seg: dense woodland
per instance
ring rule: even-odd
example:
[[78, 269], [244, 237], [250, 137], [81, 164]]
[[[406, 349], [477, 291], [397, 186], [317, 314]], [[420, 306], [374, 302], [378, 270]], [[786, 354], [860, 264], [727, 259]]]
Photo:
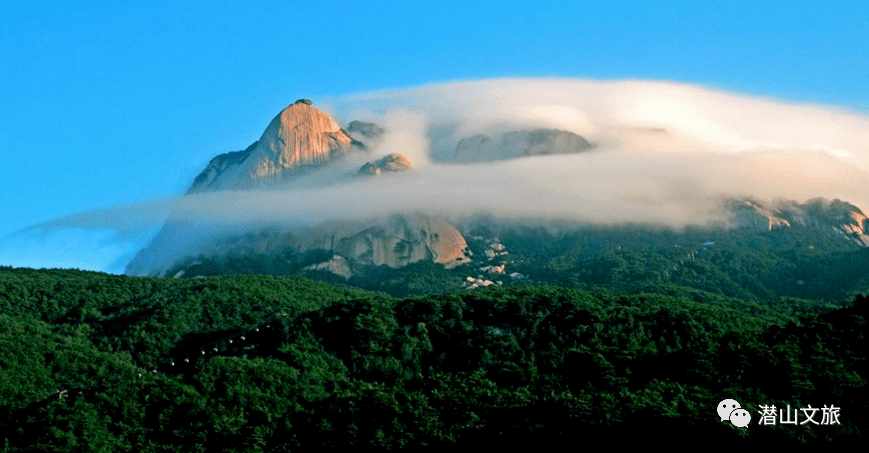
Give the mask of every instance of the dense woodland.
[[[350, 280], [325, 271], [304, 270], [307, 266], [329, 260], [333, 253], [323, 250], [311, 250], [301, 253], [288, 249], [282, 253], [267, 255], [253, 253], [226, 257], [199, 257], [182, 262], [167, 274], [174, 275], [183, 270], [183, 278], [239, 274], [296, 275], [337, 284], [343, 284], [402, 297], [464, 291], [461, 285], [464, 277], [481, 275], [480, 267], [489, 264], [504, 264], [508, 273], [517, 272], [526, 277], [519, 281], [503, 276], [488, 276], [493, 280], [501, 280], [506, 285], [550, 285], [582, 289], [675, 294], [706, 293], [764, 302], [776, 302], [783, 298], [797, 298], [831, 302], [851, 301], [858, 295], [869, 293], [869, 250], [836, 234], [825, 234], [814, 229], [785, 228], [759, 234], [739, 229], [689, 229], [679, 232], [641, 227], [610, 227], [603, 228], [587, 227], [554, 236], [543, 229], [476, 227], [466, 236], [474, 259], [472, 263], [449, 270], [440, 265], [422, 261], [397, 269], [385, 267], [355, 266]], [[472, 240], [476, 237], [498, 238], [510, 253], [488, 261], [484, 255], [486, 240]]]
[[[139, 278], [80, 271], [0, 268], [0, 451], [208, 451], [329, 451], [374, 447], [383, 451], [439, 449], [457, 445], [484, 448], [541, 448], [604, 441], [613, 446], [721, 442], [785, 446], [809, 443], [862, 444], [869, 421], [866, 318], [866, 252], [835, 238], [824, 240], [785, 234], [753, 237], [637, 233], [628, 229], [595, 241], [592, 233], [539, 241], [517, 234], [500, 237], [510, 254], [503, 260], [528, 278], [470, 291], [459, 287], [462, 277], [477, 271], [420, 263], [400, 269], [358, 269], [351, 279], [300, 269], [329, 255], [287, 254], [280, 258], [255, 256], [205, 260], [187, 267], [189, 275], [249, 272], [250, 274], [189, 279]], [[838, 424], [759, 425], [761, 405], [792, 409], [830, 405], [840, 408]], [[719, 419], [715, 406], [726, 397], [738, 400], [753, 416], [747, 429]]]

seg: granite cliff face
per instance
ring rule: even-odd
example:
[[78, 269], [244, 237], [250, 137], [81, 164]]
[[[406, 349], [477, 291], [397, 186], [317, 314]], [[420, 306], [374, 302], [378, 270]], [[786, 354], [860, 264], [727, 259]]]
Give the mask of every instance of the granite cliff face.
[[125, 273], [131, 275], [168, 276], [168, 272], [183, 260], [200, 256], [214, 256], [279, 253], [288, 248], [301, 252], [312, 250], [327, 250], [335, 253], [331, 260], [308, 267], [312, 269], [327, 270], [345, 277], [351, 277], [351, 266], [386, 266], [397, 268], [425, 259], [449, 268], [470, 262], [468, 246], [463, 235], [450, 222], [421, 213], [414, 213], [364, 221], [350, 221], [332, 222], [311, 227], [279, 227], [263, 228], [256, 232], [240, 235], [228, 230], [222, 231], [215, 229], [206, 232], [201, 225], [188, 222], [169, 222], [149, 245], [138, 253], [128, 266]]
[[839, 200], [829, 200], [817, 198], [801, 204], [793, 201], [781, 200], [773, 202], [766, 202], [750, 199], [729, 199], [726, 204], [734, 219], [735, 226], [759, 232], [764, 232], [779, 228], [795, 227], [812, 229], [824, 234], [839, 236], [863, 246], [869, 246], [869, 219], [860, 209], [849, 203]]
[[[250, 253], [276, 253], [290, 247], [300, 252], [315, 249], [334, 251], [335, 255], [329, 261], [311, 266], [311, 269], [327, 270], [348, 278], [351, 274], [350, 267], [367, 265], [399, 267], [421, 260], [429, 260], [450, 267], [470, 261], [466, 241], [460, 232], [445, 220], [430, 217], [422, 212], [366, 221], [348, 220], [311, 227], [285, 227], [275, 226], [241, 236], [232, 225], [220, 226], [170, 218], [150, 244], [138, 252], [124, 272], [133, 275], [165, 276], [170, 269], [185, 258]], [[366, 147], [341, 128], [327, 115], [311, 106], [311, 101], [303, 99], [286, 108], [272, 120], [259, 140], [245, 150], [217, 155], [195, 179], [186, 194], [192, 194], [225, 190], [241, 190], [273, 186], [313, 169], [326, 166], [349, 153], [366, 151]], [[410, 159], [400, 154], [392, 154], [364, 165], [358, 173], [364, 175], [376, 175], [382, 172], [399, 172], [411, 169]], [[374, 124], [353, 122], [350, 128], [370, 140], [375, 140], [385, 132]]]
[[735, 219], [735, 226], [742, 228], [746, 228], [760, 232], [770, 231], [776, 228], [787, 227], [791, 226], [790, 222], [781, 217], [782, 214], [780, 210], [773, 208], [768, 209], [764, 207], [757, 201], [745, 199], [736, 199], [727, 201], [727, 206]]
[[410, 159], [406, 156], [394, 153], [388, 155], [377, 161], [365, 163], [359, 170], [359, 175], [379, 175], [385, 172], [387, 173], [391, 172], [393, 173], [406, 171], [412, 169]]
[[208, 165], [196, 178], [187, 194], [221, 190], [233, 190], [248, 189], [276, 183], [314, 168], [320, 167], [347, 154], [365, 149], [361, 142], [355, 140], [327, 115], [313, 107], [310, 100], [300, 99], [280, 112], [270, 123], [259, 140], [250, 146], [246, 150], [218, 155]]
[[384, 265], [396, 268], [424, 259], [450, 267], [469, 262], [467, 244], [461, 233], [447, 221], [431, 217], [422, 213], [392, 215], [385, 219], [335, 222], [313, 227], [301, 227], [281, 229], [265, 229], [255, 236], [227, 238], [214, 243], [215, 248], [224, 253], [234, 254], [255, 253], [264, 254], [289, 247], [301, 252], [318, 249], [332, 251], [357, 265]]

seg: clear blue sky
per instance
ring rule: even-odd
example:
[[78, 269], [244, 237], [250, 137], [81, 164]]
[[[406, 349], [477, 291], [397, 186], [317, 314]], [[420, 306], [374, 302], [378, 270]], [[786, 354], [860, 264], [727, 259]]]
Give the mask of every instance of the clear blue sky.
[[[652, 1], [648, 2], [574, 1], [519, 4], [512, 2], [345, 2], [195, 2], [181, 1], [71, 2], [18, 1], [5, 3], [0, 23], [0, 188], [2, 195], [1, 237], [35, 223], [83, 211], [172, 196], [181, 193], [213, 155], [244, 148], [259, 137], [271, 117], [298, 97], [321, 98], [377, 89], [406, 87], [435, 82], [518, 76], [561, 76], [603, 80], [638, 79], [677, 81], [797, 102], [835, 105], [869, 114], [869, 2], [745, 1]], [[69, 243], [57, 236], [37, 250], [0, 249], [0, 264], [108, 270], [115, 248], [98, 251], [82, 240]]]

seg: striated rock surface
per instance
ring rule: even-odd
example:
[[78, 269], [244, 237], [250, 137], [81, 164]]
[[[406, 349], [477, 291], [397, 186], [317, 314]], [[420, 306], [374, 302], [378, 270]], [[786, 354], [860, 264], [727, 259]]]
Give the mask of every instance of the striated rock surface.
[[766, 202], [750, 199], [732, 199], [727, 201], [727, 206], [734, 217], [735, 226], [758, 231], [770, 231], [777, 228], [795, 227], [808, 228], [824, 233], [843, 237], [862, 246], [869, 246], [869, 219], [859, 208], [851, 204], [837, 199], [832, 201], [820, 198], [816, 198], [801, 204], [794, 201], [780, 200], [772, 202]]
[[865, 246], [869, 246], [869, 219], [865, 214], [858, 210], [850, 213], [850, 219], [841, 225], [841, 230], [845, 235], [855, 241]]
[[[363, 229], [352, 234], [337, 234], [325, 236], [318, 232], [310, 247], [333, 250], [359, 264], [376, 265], [386, 265], [390, 267], [400, 267], [421, 260], [427, 260], [442, 264], [449, 268], [469, 262], [467, 244], [461, 233], [444, 219], [435, 219], [422, 214], [395, 215], [383, 222]], [[338, 227], [344, 231], [351, 232], [345, 227]]]
[[831, 201], [823, 198], [816, 198], [801, 204], [790, 202], [780, 202], [779, 208], [791, 224], [804, 226], [846, 238], [863, 246], [869, 246], [869, 218], [857, 207], [844, 201], [836, 199]]
[[742, 200], [729, 200], [728, 207], [735, 216], [735, 226], [742, 228], [748, 228], [757, 231], [769, 231], [775, 228], [784, 227], [790, 227], [791, 225], [788, 221], [781, 217], [782, 214], [780, 210], [773, 208], [768, 209], [760, 205], [760, 202], [751, 200], [744, 199]]
[[447, 159], [459, 162], [481, 162], [510, 159], [526, 156], [575, 153], [585, 151], [594, 147], [581, 136], [568, 131], [549, 129], [537, 129], [529, 131], [516, 131], [503, 134], [500, 138], [496, 139], [483, 135], [477, 135], [463, 139], [458, 144], [454, 155]]
[[270, 123], [259, 140], [245, 150], [220, 155], [214, 158], [195, 180], [187, 194], [219, 190], [234, 190], [254, 188], [281, 181], [310, 169], [321, 166], [354, 151], [364, 149], [362, 143], [355, 140], [327, 115], [313, 107], [310, 100], [300, 99], [280, 112]]
[[388, 155], [377, 161], [364, 164], [360, 169], [358, 173], [361, 175], [378, 175], [384, 172], [400, 172], [412, 169], [412, 166], [409, 158], [401, 154], [394, 153]]
[[241, 254], [248, 252], [265, 253], [290, 247], [302, 252], [315, 249], [330, 250], [348, 259], [352, 264], [399, 267], [421, 260], [428, 260], [451, 267], [469, 262], [467, 244], [461, 233], [447, 221], [419, 213], [402, 215], [396, 214], [381, 220], [335, 222], [314, 227], [305, 227], [265, 230], [255, 238], [241, 237], [224, 240], [218, 246], [223, 252]]

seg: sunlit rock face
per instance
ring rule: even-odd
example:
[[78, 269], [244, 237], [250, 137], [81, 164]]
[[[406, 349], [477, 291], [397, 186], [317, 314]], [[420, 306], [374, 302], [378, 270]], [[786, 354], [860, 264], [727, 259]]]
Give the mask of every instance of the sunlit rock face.
[[864, 246], [869, 246], [869, 219], [866, 215], [859, 211], [850, 213], [851, 221], [848, 222], [842, 225], [842, 231], [848, 237]]
[[392, 172], [393, 173], [406, 171], [412, 169], [411, 161], [408, 157], [400, 154], [392, 153], [374, 162], [369, 162], [365, 164], [360, 168], [359, 173], [361, 175], [379, 175], [385, 172], [388, 173]]
[[495, 139], [485, 135], [477, 135], [462, 139], [458, 144], [454, 155], [445, 157], [449, 160], [459, 162], [479, 162], [503, 160], [527, 156], [558, 154], [568, 154], [582, 152], [590, 149], [594, 146], [580, 136], [568, 131], [549, 129], [537, 129], [528, 131], [515, 131], [506, 133]]
[[[396, 268], [424, 259], [450, 267], [470, 262], [467, 244], [459, 231], [445, 220], [430, 217], [423, 213], [416, 213], [369, 220], [348, 219], [312, 227], [294, 227], [274, 225], [254, 233], [239, 234], [240, 228], [232, 224], [216, 225], [170, 218], [155, 238], [133, 258], [125, 270], [126, 274], [162, 276], [186, 258], [253, 253], [267, 254], [280, 252], [289, 247], [301, 252], [314, 249], [334, 251], [337, 257], [312, 269], [329, 271], [345, 277], [350, 276], [350, 265], [385, 265]], [[326, 166], [348, 153], [366, 150], [365, 146], [353, 138], [327, 115], [312, 107], [310, 100], [299, 100], [274, 118], [259, 140], [243, 151], [222, 154], [214, 158], [194, 181], [187, 194], [228, 190], [241, 190], [274, 186], [308, 170]], [[406, 171], [412, 168], [410, 160], [402, 154], [389, 154], [381, 159], [365, 164], [358, 173], [371, 175]], [[384, 131], [371, 123], [352, 122], [349, 128], [372, 139], [379, 137]]]
[[281, 181], [310, 169], [322, 166], [349, 153], [364, 149], [362, 143], [355, 140], [327, 115], [313, 107], [310, 100], [301, 99], [280, 112], [270, 123], [259, 140], [243, 151], [224, 154], [215, 157], [194, 181], [187, 194], [219, 190], [230, 190], [249, 189]]

